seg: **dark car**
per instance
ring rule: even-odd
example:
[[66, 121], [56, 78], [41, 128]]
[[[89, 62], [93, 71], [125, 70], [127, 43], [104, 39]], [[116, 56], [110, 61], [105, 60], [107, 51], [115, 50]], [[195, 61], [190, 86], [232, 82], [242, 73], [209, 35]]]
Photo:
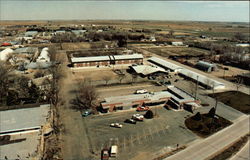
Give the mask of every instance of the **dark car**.
[[127, 119], [123, 122], [127, 123], [136, 124], [136, 121], [133, 119]]
[[102, 150], [101, 159], [104, 160], [108, 160], [109, 158], [109, 149], [104, 149]]
[[81, 114], [83, 115], [81, 116], [86, 117], [92, 114], [92, 112], [88, 111], [86, 111]]

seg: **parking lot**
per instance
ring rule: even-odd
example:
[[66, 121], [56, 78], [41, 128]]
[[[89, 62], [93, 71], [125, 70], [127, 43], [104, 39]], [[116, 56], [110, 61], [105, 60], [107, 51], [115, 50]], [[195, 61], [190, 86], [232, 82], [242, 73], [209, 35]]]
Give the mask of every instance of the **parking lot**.
[[[123, 121], [128, 118], [131, 118], [134, 113], [139, 113], [135, 111], [124, 112], [94, 116], [90, 116], [83, 119], [89, 133], [91, 146], [93, 151], [99, 156], [103, 148], [109, 147], [113, 144], [118, 145], [119, 149], [119, 160], [136, 159], [142, 159], [146, 158], [142, 155], [137, 158], [135, 157], [137, 153], [143, 152], [147, 153], [147, 157], [154, 158], [154, 153], [160, 150], [165, 147], [170, 147], [175, 148], [178, 143], [180, 147], [198, 138], [197, 136], [186, 128], [184, 124], [185, 117], [191, 115], [191, 113], [184, 111], [174, 111], [168, 110], [162, 107], [158, 107], [151, 110], [158, 115], [152, 119], [146, 119], [142, 122], [137, 122], [137, 124], [132, 124], [124, 123]], [[114, 128], [110, 127], [110, 124], [116, 122], [120, 123], [124, 126], [121, 128]], [[139, 112], [143, 114], [146, 112]]]
[[[98, 115], [94, 115], [83, 118], [85, 129], [89, 136], [90, 150], [92, 150], [96, 158], [100, 158], [102, 148], [107, 148], [114, 144], [118, 145], [119, 151], [117, 159], [122, 160], [132, 159], [137, 160], [152, 159], [162, 154], [171, 150], [171, 148], [175, 149], [177, 145], [182, 146], [201, 138], [185, 127], [184, 122], [187, 117], [193, 115], [192, 113], [185, 111], [176, 111], [168, 110], [161, 106], [151, 108], [156, 115], [156, 117], [152, 119], [146, 119], [142, 122], [137, 122], [137, 124], [132, 124], [124, 123], [124, 120], [132, 117], [132, 115], [136, 113], [145, 114], [145, 112], [137, 112], [134, 110], [126, 110], [113, 113]], [[166, 89], [166, 86], [156, 86], [149, 83], [142, 84], [106, 87], [98, 88], [100, 98], [124, 95], [133, 94], [136, 89], [145, 89], [149, 91], [160, 91]], [[235, 110], [230, 107], [220, 103], [218, 103], [218, 110], [217, 114], [233, 122], [243, 114]], [[208, 96], [199, 94], [198, 96], [202, 103], [207, 103], [211, 105], [205, 107], [201, 107], [195, 110], [195, 112], [207, 113], [214, 104], [214, 100]], [[173, 82], [173, 84], [189, 91], [188, 81], [181, 79], [177, 82]], [[110, 123], [119, 123], [124, 126], [121, 128], [116, 128], [110, 127]], [[205, 90], [200, 89], [199, 92], [205, 92]]]

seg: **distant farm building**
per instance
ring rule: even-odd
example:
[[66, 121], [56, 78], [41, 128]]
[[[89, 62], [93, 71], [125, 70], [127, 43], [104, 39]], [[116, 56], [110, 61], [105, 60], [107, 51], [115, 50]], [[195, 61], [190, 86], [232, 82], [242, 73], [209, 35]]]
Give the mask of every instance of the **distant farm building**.
[[24, 36], [25, 37], [35, 37], [38, 33], [38, 31], [27, 31]]
[[236, 44], [237, 47], [249, 47], [250, 45], [250, 44], [246, 43], [242, 43], [240, 44]]
[[123, 65], [138, 64], [142, 64], [143, 62], [143, 55], [141, 54], [132, 54], [130, 55], [116, 55], [102, 56], [84, 57], [75, 57], [71, 58], [71, 62], [74, 67], [94, 67], [94, 66], [98, 67], [102, 66], [119, 65]]
[[183, 42], [172, 42], [170, 43], [174, 46], [183, 46], [184, 45]]
[[195, 66], [197, 68], [203, 71], [207, 72], [211, 72], [217, 70], [217, 66], [214, 64], [203, 61], [199, 61]]
[[175, 109], [183, 109], [188, 106], [188, 107], [195, 108], [199, 106], [199, 102], [196, 101], [193, 97], [181, 90], [173, 86], [169, 86], [167, 90], [165, 91], [150, 93], [141, 94], [137, 94], [122, 96], [118, 96], [106, 98], [102, 103], [101, 101], [101, 106], [104, 112], [110, 112], [118, 110], [125, 110], [139, 107], [145, 105], [149, 107], [151, 107], [159, 105], [167, 105], [172, 108]]

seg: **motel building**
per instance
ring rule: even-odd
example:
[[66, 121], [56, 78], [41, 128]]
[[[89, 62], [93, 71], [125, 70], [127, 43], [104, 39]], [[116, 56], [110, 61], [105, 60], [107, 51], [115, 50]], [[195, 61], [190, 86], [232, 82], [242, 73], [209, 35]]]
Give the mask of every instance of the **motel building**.
[[119, 65], [123, 65], [138, 64], [142, 64], [143, 62], [143, 55], [141, 54], [133, 54], [129, 55], [117, 55], [101, 56], [83, 57], [73, 57], [71, 58], [71, 62], [72, 66], [77, 67], [98, 67], [102, 66]]
[[177, 88], [173, 86], [169, 86], [168, 89], [160, 92], [147, 93], [143, 94], [135, 94], [123, 96], [117, 96], [105, 98], [100, 104], [101, 108], [102, 108], [103, 112], [111, 112], [121, 110], [126, 110], [136, 108], [144, 105], [150, 107], [162, 105], [162, 106], [166, 106], [171, 107], [171, 108], [176, 110], [185, 109], [192, 109], [192, 110], [200, 106], [200, 102], [196, 100], [191, 96], [178, 88]]

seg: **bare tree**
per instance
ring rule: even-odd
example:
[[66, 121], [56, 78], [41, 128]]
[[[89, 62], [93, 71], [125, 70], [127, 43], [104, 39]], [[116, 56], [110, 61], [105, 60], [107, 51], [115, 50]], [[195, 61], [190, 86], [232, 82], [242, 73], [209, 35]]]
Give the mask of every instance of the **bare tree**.
[[59, 101], [59, 88], [60, 90], [59, 80], [62, 78], [63, 74], [62, 76], [62, 71], [60, 67], [58, 66], [54, 66], [49, 69], [49, 71], [52, 75], [52, 79], [48, 79], [48, 80], [50, 83], [50, 88], [48, 92], [49, 102], [55, 106], [56, 108]]
[[0, 104], [5, 102], [5, 100], [8, 94], [9, 86], [9, 81], [10, 73], [12, 70], [12, 68], [11, 67], [7, 67], [4, 63], [0, 62]]
[[132, 77], [132, 83], [136, 82], [138, 78], [138, 75], [137, 74], [133, 74]]
[[170, 30], [169, 33], [170, 36], [172, 37], [174, 33], [174, 30]]
[[79, 88], [76, 99], [74, 102], [74, 108], [76, 109], [83, 110], [87, 109], [91, 109], [95, 110], [96, 106], [97, 106], [97, 102], [98, 94], [95, 87], [93, 85], [89, 85], [89, 84], [82, 82], [84, 83], [79, 83]]
[[118, 76], [119, 78], [120, 84], [125, 77], [126, 77], [125, 74], [120, 74]]
[[107, 86], [108, 83], [111, 79], [111, 77], [107, 75], [106, 75], [102, 77], [103, 79], [106, 83]]
[[237, 92], [239, 91], [239, 89], [242, 85], [243, 79], [239, 77], [236, 79], [236, 80], [235, 84]]

